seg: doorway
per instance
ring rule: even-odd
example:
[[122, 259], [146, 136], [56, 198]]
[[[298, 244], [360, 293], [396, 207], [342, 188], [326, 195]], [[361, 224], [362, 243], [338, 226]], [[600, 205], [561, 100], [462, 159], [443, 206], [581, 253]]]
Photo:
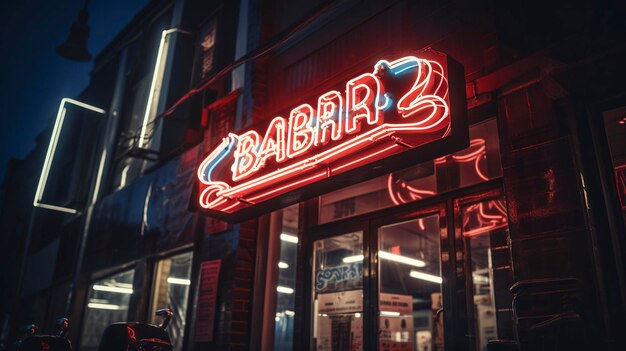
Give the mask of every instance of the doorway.
[[[410, 206], [400, 206], [375, 213], [310, 227], [304, 230], [304, 248], [308, 263], [305, 267], [305, 277], [301, 325], [306, 347], [310, 350], [324, 351], [397, 350], [439, 351], [449, 349], [485, 350], [488, 340], [507, 338], [511, 327], [499, 327], [511, 324], [511, 309], [503, 304], [502, 294], [508, 293], [510, 270], [509, 250], [507, 242], [508, 228], [505, 200], [500, 190], [488, 190], [458, 193], [456, 197], [449, 195]], [[499, 281], [504, 272], [507, 281]]]
[[443, 316], [444, 302], [441, 252], [445, 252], [446, 262], [449, 256], [445, 203], [398, 215], [359, 219], [312, 228], [305, 236], [312, 239], [307, 242], [307, 250], [312, 258], [309, 278], [308, 305], [309, 350], [346, 350], [357, 351], [370, 349], [389, 350], [443, 350], [444, 339]]

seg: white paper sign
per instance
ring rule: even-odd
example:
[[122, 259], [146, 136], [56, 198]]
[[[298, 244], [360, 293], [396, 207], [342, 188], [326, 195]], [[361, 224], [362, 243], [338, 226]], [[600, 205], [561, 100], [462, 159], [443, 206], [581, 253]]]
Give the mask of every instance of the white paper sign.
[[401, 315], [412, 315], [412, 295], [405, 295], [384, 293], [380, 293], [380, 303], [379, 305], [380, 311], [395, 312], [399, 313]]
[[323, 314], [329, 314], [350, 313], [361, 312], [363, 309], [363, 297], [362, 290], [352, 290], [346, 291], [332, 293], [318, 294], [318, 313]]

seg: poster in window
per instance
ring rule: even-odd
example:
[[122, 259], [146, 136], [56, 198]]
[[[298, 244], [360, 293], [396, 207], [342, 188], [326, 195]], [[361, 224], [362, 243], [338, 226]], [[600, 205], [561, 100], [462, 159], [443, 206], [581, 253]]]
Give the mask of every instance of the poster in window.
[[379, 349], [383, 351], [409, 351], [413, 350], [413, 304], [411, 295], [407, 295], [384, 293], [380, 293], [379, 298], [379, 304], [381, 313], [379, 323], [380, 328], [379, 341]]

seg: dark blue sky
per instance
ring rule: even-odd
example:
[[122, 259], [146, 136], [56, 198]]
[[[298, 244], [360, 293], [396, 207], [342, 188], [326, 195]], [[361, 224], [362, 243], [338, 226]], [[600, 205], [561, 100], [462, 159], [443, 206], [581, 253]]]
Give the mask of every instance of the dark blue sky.
[[[75, 96], [85, 88], [89, 81], [89, 74], [94, 62], [82, 63], [66, 60], [56, 54], [55, 47], [65, 41], [71, 25], [76, 19], [84, 0], [9, 0], [0, 2], [0, 119], [0, 183], [5, 178], [7, 162], [11, 157], [22, 158], [30, 152], [35, 145], [34, 138], [54, 119], [61, 98]], [[91, 0], [89, 6], [89, 19], [90, 29], [89, 50], [94, 57], [150, 0]]]

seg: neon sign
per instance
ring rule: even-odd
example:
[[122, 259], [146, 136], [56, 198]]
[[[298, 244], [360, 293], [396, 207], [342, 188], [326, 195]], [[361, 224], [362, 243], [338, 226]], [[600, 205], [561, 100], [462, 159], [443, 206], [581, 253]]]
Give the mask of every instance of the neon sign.
[[264, 212], [358, 181], [364, 180], [460, 149], [467, 145], [467, 123], [465, 119], [465, 94], [462, 67], [445, 55], [429, 52], [419, 56], [408, 56], [393, 60], [380, 60], [373, 66], [373, 70], [350, 79], [340, 88], [326, 92], [272, 119], [262, 128], [258, 127], [237, 133], [231, 133], [210, 151], [198, 168], [197, 175], [199, 182], [197, 206], [202, 210], [219, 218], [234, 221], [259, 214], [253, 210], [263, 204]]

